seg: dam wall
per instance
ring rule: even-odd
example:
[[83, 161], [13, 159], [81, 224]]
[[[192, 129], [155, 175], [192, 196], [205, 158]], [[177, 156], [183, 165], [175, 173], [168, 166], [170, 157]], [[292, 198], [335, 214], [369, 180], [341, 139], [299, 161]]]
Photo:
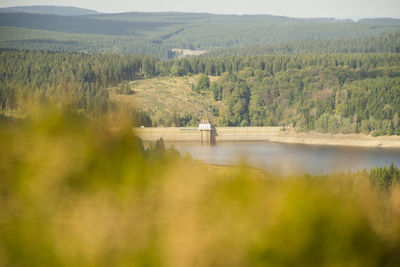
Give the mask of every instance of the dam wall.
[[201, 136], [198, 128], [196, 127], [151, 127], [147, 128], [134, 128], [133, 130], [136, 135], [144, 141], [155, 141], [161, 138], [165, 141], [200, 141]]
[[281, 131], [281, 127], [216, 127], [216, 133], [215, 140], [218, 141], [268, 141], [279, 134]]
[[154, 128], [151, 127], [147, 128], [135, 128], [133, 129], [136, 135], [140, 137], [144, 141], [155, 141], [161, 138], [165, 141], [204, 141], [208, 142], [223, 141], [268, 141], [279, 135], [281, 128], [279, 127], [216, 127], [209, 131], [201, 131], [196, 127], [156, 127]]

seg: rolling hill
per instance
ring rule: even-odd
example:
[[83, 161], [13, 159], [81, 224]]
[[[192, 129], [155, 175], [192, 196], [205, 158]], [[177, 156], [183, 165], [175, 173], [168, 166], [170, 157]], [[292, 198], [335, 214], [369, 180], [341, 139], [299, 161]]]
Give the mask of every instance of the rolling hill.
[[[367, 19], [358, 21], [327, 19], [303, 19], [266, 15], [220, 15], [201, 13], [178, 13], [174, 12], [152, 13], [135, 12], [129, 13], [108, 14], [69, 12], [55, 9], [52, 14], [8, 13], [14, 9], [7, 9], [7, 13], [0, 13], [0, 47], [4, 48], [95, 53], [128, 53], [151, 54], [163, 58], [173, 57], [174, 54], [170, 52], [173, 48], [211, 51], [219, 49], [263, 45], [273, 46], [302, 41], [316, 41], [370, 38], [400, 32], [400, 19]], [[54, 13], [63, 13], [62, 17]], [[75, 14], [72, 18], [66, 14]], [[21, 12], [22, 8], [14, 10]]]
[[93, 10], [74, 7], [64, 6], [14, 6], [16, 7], [12, 7], [0, 8], [0, 13], [22, 13], [45, 14], [49, 14], [67, 16], [73, 16], [90, 15], [97, 14], [97, 11]]
[[0, 14], [0, 26], [8, 26], [32, 29], [37, 29], [54, 31], [58, 32], [91, 34], [112, 35], [128, 36], [137, 35], [141, 32], [147, 32], [156, 30], [158, 28], [165, 26], [166, 24], [158, 22], [139, 22], [118, 21], [96, 20], [80, 17], [75, 17], [51, 15], [17, 13]]
[[393, 34], [386, 34], [379, 36], [359, 38], [326, 39], [322, 40], [301, 40], [274, 45], [266, 44], [260, 44], [245, 46], [212, 50], [204, 55], [208, 57], [223, 56], [254, 56], [270, 54], [316, 54], [349, 53], [386, 53], [384, 52], [396, 53], [400, 53], [400, 33]]

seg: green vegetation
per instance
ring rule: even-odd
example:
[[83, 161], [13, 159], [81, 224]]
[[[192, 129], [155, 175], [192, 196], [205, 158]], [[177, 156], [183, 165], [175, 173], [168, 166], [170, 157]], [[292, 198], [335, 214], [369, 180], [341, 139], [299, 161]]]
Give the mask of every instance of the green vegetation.
[[[150, 56], [112, 55], [89, 55], [73, 53], [55, 53], [16, 51], [0, 51], [1, 84], [0, 89], [0, 107], [3, 113], [20, 115], [29, 114], [40, 104], [48, 102], [57, 102], [65, 104], [94, 118], [99, 118], [113, 110], [122, 108], [121, 104], [129, 106], [128, 113], [133, 114], [135, 108], [141, 115], [132, 115], [145, 121], [136, 121], [134, 125], [194, 126], [202, 116], [208, 116], [216, 125], [227, 126], [272, 126], [291, 125], [301, 131], [315, 130], [320, 132], [339, 133], [365, 132], [375, 136], [400, 134], [400, 56], [395, 54], [286, 55], [243, 57], [191, 58], [163, 61]], [[108, 101], [110, 91], [112, 101]]]
[[135, 36], [140, 35], [141, 32], [150, 31], [155, 31], [164, 26], [164, 24], [157, 22], [134, 22], [113, 20], [111, 21], [107, 20], [93, 19], [74, 16], [75, 17], [40, 14], [17, 13], [5, 13], [0, 15], [0, 26], [17, 27], [31, 29], [36, 29], [60, 32], [68, 33], [87, 34], [115, 35], [118, 36]]
[[389, 167], [383, 166], [385, 167], [375, 167], [377, 168], [371, 170], [369, 175], [371, 183], [379, 187], [383, 190], [387, 191], [392, 189], [393, 187], [394, 186], [400, 183], [400, 171], [392, 162]]
[[0, 8], [0, 13], [24, 13], [45, 14], [60, 15], [65, 16], [69, 16], [90, 15], [97, 14], [97, 11], [93, 10], [73, 7], [61, 6], [44, 6], [40, 5], [42, 6], [19, 6], [3, 8]]
[[[0, 251], [0, 263], [4, 266], [218, 266], [347, 266], [398, 266], [400, 250], [400, 221], [398, 171], [393, 165], [378, 178], [394, 174], [383, 187], [375, 185], [375, 173], [338, 174], [324, 177], [299, 176], [286, 178], [243, 167], [221, 167], [204, 165], [187, 157], [181, 158], [172, 150], [165, 150], [161, 140], [146, 150], [132, 134], [131, 129], [104, 122], [94, 124], [73, 112], [53, 108], [23, 120], [0, 120]], [[117, 131], [107, 131], [113, 126], [119, 126]]]
[[200, 92], [206, 90], [208, 90], [210, 87], [210, 80], [208, 76], [202, 73], [200, 74], [199, 74], [197, 78], [197, 82], [196, 86], [193, 87], [193, 90], [199, 93]]
[[116, 90], [116, 93], [119, 94], [128, 95], [132, 94], [132, 90], [131, 90], [128, 82], [124, 81], [125, 82], [120, 83]]
[[[398, 37], [390, 37], [399, 32], [400, 20], [396, 19], [373, 19], [356, 22], [349, 20], [317, 19], [299, 19], [266, 15], [248, 16], [202, 14], [188, 13], [133, 13], [84, 15], [71, 17], [54, 15], [60, 13], [56, 10], [53, 14], [13, 13], [0, 13], [0, 47], [4, 48], [54, 51], [65, 52], [136, 54], [150, 54], [164, 59], [174, 57], [173, 48], [210, 51], [219, 49], [252, 46], [240, 50], [217, 51], [218, 55], [224, 54], [231, 55], [250, 55], [269, 53], [348, 53], [395, 52], [398, 47]], [[78, 12], [73, 10], [61, 10], [61, 12]]]
[[103, 35], [69, 33], [40, 30], [12, 27], [4, 27], [0, 26], [0, 48], [7, 48], [28, 50], [41, 51], [76, 52], [91, 54], [102, 53], [127, 54], [152, 54], [163, 58], [167, 58], [169, 49], [163, 48], [156, 44], [145, 38], [132, 37], [128, 36], [120, 36], [116, 37]]
[[[150, 78], [137, 80], [131, 83], [130, 90], [135, 93], [127, 95], [115, 94], [114, 88], [110, 88], [110, 100], [113, 105], [118, 107], [127, 106], [140, 111], [150, 119], [151, 123], [143, 124], [143, 120], [133, 120], [140, 122], [145, 126], [191, 126], [197, 127], [201, 117], [206, 117], [213, 121], [217, 122], [218, 105], [219, 103], [213, 100], [210, 91], [204, 90], [200, 93], [193, 91], [198, 81], [197, 76], [187, 77], [178, 77], [161, 76]], [[212, 80], [217, 79], [212, 76]]]
[[179, 68], [183, 74], [192, 74], [201, 73], [220, 76], [216, 81], [211, 83], [210, 87], [214, 100], [223, 102], [225, 107], [219, 110], [220, 117], [217, 124], [227, 126], [270, 126], [291, 125], [302, 131], [316, 130], [321, 132], [340, 133], [366, 132], [376, 135], [388, 135], [400, 133], [399, 117], [400, 113], [400, 57], [396, 54], [340, 54], [336, 55], [291, 55], [202, 58], [194, 58], [160, 62], [163, 66], [159, 69]]
[[48, 103], [59, 103], [94, 118], [99, 118], [113, 109], [108, 100], [108, 92], [107, 88], [123, 81], [155, 75], [158, 60], [150, 56], [129, 55], [125, 56], [117, 55], [89, 55], [74, 53], [53, 53], [18, 51], [0, 51], [0, 110], [5, 113], [14, 113], [21, 116], [32, 113], [41, 105]]
[[261, 44], [239, 47], [214, 50], [204, 55], [208, 57], [233, 56], [253, 56], [271, 54], [318, 54], [341, 53], [386, 53], [384, 52], [396, 53], [400, 53], [400, 33], [396, 33], [372, 37], [356, 38], [349, 39], [347, 38], [322, 40], [304, 40], [275, 45], [269, 44]]

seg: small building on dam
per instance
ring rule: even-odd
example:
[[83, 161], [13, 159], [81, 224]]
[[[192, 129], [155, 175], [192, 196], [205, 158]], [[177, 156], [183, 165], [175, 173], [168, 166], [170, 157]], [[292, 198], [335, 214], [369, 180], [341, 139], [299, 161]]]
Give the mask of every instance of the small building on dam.
[[199, 126], [200, 136], [200, 141], [203, 142], [211, 142], [212, 140], [212, 130], [210, 122], [209, 123], [208, 119], [202, 119], [200, 122]]

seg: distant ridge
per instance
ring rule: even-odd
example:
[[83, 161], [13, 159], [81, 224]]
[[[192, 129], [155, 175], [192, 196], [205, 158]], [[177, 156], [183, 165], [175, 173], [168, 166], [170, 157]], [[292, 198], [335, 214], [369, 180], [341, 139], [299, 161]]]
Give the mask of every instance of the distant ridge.
[[16, 7], [12, 7], [0, 8], [0, 13], [22, 13], [43, 14], [47, 14], [67, 16], [71, 16], [90, 15], [98, 14], [98, 12], [94, 10], [65, 6], [14, 6]]
[[72, 52], [150, 54], [165, 59], [180, 55], [171, 49], [194, 51], [210, 51], [212, 55], [243, 54], [250, 55], [258, 54], [335, 53], [362, 53], [399, 52], [399, 37], [379, 37], [392, 35], [400, 32], [400, 19], [362, 19], [358, 21], [317, 18], [295, 18], [267, 15], [219, 15], [203, 13], [164, 12], [156, 13], [138, 12], [116, 13], [110, 14], [70, 7], [61, 7], [34, 7], [0, 8], [0, 48]]
[[357, 22], [361, 23], [378, 25], [391, 26], [400, 26], [400, 19], [392, 18], [364, 18], [366, 19], [361, 19]]

